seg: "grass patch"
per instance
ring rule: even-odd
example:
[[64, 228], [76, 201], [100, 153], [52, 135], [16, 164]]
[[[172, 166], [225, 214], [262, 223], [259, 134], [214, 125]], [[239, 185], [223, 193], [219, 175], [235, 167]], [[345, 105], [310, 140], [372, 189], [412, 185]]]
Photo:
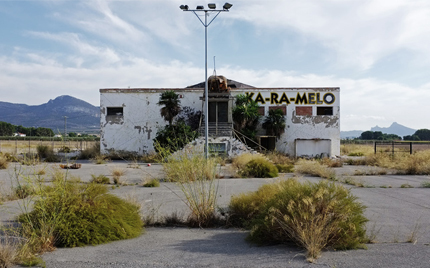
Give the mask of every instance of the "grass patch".
[[314, 160], [310, 160], [300, 159], [296, 164], [295, 169], [295, 173], [303, 174], [307, 174], [324, 178], [331, 180], [336, 180], [336, 175], [334, 170], [322, 164], [318, 161]]
[[146, 179], [142, 185], [144, 187], [159, 187], [160, 185], [160, 184], [159, 180], [154, 178], [154, 179], [147, 180]]
[[93, 174], [91, 175], [92, 177], [91, 181], [92, 183], [101, 184], [108, 184], [110, 183], [110, 179], [104, 175], [98, 175], [98, 176]]
[[[322, 248], [349, 249], [363, 247], [366, 240], [365, 231], [365, 224], [367, 220], [363, 215], [365, 207], [357, 201], [357, 198], [352, 195], [349, 190], [341, 186], [323, 181], [316, 184], [308, 182], [303, 184], [292, 178], [285, 181], [280, 181], [271, 186], [260, 187], [258, 194], [252, 193], [233, 198], [230, 204], [230, 214], [235, 215], [241, 215], [245, 226], [251, 229], [250, 240], [261, 244], [274, 243], [293, 242], [306, 249], [308, 261], [312, 261], [319, 257]], [[251, 197], [260, 197], [256, 199]]]
[[19, 215], [19, 220], [23, 226], [24, 234], [28, 237], [36, 238], [34, 242], [39, 251], [45, 251], [54, 247], [71, 247], [89, 245], [95, 245], [111, 241], [136, 237], [142, 233], [143, 224], [140, 217], [138, 207], [121, 199], [118, 197], [108, 193], [105, 186], [93, 183], [84, 185], [80, 185], [63, 180], [55, 183], [51, 186], [45, 186], [41, 188], [40, 197], [34, 201], [33, 211]]
[[414, 188], [412, 185], [408, 184], [403, 184], [399, 187], [402, 188]]
[[356, 156], [365, 156], [370, 155], [374, 153], [374, 149], [372, 145], [362, 144], [342, 144], [341, 147], [341, 155]]

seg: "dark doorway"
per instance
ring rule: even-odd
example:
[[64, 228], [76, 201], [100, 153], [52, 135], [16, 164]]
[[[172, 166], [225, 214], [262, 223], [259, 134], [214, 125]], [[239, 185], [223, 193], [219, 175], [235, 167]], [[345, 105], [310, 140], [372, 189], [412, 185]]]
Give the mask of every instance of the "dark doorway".
[[209, 102], [208, 111], [209, 109], [209, 119], [208, 117], [209, 122], [228, 122], [228, 102]]

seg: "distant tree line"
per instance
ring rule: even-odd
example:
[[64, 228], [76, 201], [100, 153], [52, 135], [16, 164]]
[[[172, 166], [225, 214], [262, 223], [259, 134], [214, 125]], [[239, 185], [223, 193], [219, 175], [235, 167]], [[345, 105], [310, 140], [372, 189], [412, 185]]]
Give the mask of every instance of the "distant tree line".
[[[365, 140], [383, 140], [387, 141], [396, 140], [402, 140], [402, 137], [399, 136], [395, 134], [387, 134], [383, 133], [380, 131], [365, 131], [356, 139]], [[413, 135], [408, 135], [403, 137], [403, 140], [408, 141], [430, 141], [430, 130], [428, 129], [421, 129], [416, 131]]]
[[6, 122], [1, 122], [0, 120], [0, 136], [13, 136], [14, 133], [21, 133], [26, 135], [27, 136], [32, 136], [49, 137], [54, 136], [54, 132], [50, 128], [36, 127], [38, 128], [33, 127], [29, 127], [29, 128], [21, 126], [16, 126]]

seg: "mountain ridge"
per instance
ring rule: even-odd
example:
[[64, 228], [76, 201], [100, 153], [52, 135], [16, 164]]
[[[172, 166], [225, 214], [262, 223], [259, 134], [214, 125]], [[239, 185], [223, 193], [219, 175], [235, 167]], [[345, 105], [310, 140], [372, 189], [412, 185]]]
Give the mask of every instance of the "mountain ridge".
[[53, 99], [51, 99], [46, 103], [39, 105], [34, 105], [18, 104], [0, 101], [0, 121], [6, 122], [15, 125], [21, 125], [25, 127], [40, 127], [51, 128], [55, 132], [59, 132], [64, 129], [65, 123], [67, 124], [67, 131], [82, 132], [99, 132], [100, 128], [100, 108], [82, 100], [68, 95], [63, 95]]

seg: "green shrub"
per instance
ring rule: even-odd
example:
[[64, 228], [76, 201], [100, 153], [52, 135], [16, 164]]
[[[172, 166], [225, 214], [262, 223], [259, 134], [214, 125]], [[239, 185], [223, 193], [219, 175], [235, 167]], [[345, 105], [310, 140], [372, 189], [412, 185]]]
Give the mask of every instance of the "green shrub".
[[263, 206], [275, 195], [279, 192], [280, 183], [273, 183], [271, 184], [266, 184], [260, 187], [257, 191], [253, 192], [246, 193], [242, 193], [236, 196], [232, 196], [229, 205], [228, 209], [229, 213], [229, 219], [230, 223], [234, 226], [241, 227], [249, 227], [250, 221], [260, 214]]
[[97, 175], [91, 174], [92, 178], [91, 182], [93, 182], [99, 184], [108, 184], [110, 183], [110, 179], [104, 175], [100, 175], [96, 176]]
[[421, 183], [421, 187], [424, 188], [430, 188], [430, 181], [424, 181]]
[[292, 241], [307, 250], [307, 256], [310, 261], [317, 258], [323, 248], [350, 249], [361, 247], [366, 240], [365, 233], [365, 224], [367, 220], [363, 215], [365, 207], [357, 201], [357, 198], [351, 195], [350, 191], [342, 186], [322, 181], [316, 184], [306, 182], [302, 184], [293, 178], [285, 181], [280, 181], [271, 186], [262, 187], [256, 192], [232, 198], [230, 205], [231, 215], [241, 215], [242, 224], [251, 229], [250, 240], [261, 244], [270, 243], [280, 243]]
[[80, 159], [87, 159], [85, 160], [91, 159], [95, 159], [99, 154], [100, 156], [100, 142], [96, 142], [94, 145], [94, 146], [87, 148], [81, 151], [79, 156], [77, 157]]
[[31, 235], [36, 236], [44, 232], [45, 228], [52, 230], [53, 240], [56, 247], [70, 247], [101, 244], [111, 241], [136, 237], [142, 233], [143, 225], [139, 213], [139, 209], [137, 206], [127, 202], [114, 195], [107, 193], [106, 186], [90, 183], [92, 184], [83, 185], [62, 181], [46, 187], [39, 199], [34, 202], [34, 208], [31, 212], [20, 215], [19, 220], [23, 225], [24, 229], [31, 230]]
[[159, 180], [155, 179], [152, 179], [146, 182], [141, 186], [145, 187], [159, 187], [160, 185], [160, 184]]
[[279, 173], [290, 173], [294, 172], [294, 165], [292, 164], [277, 164], [275, 165]]
[[258, 158], [260, 159], [254, 159], [248, 162], [245, 166], [241, 173], [242, 177], [249, 177], [266, 178], [270, 178], [277, 177], [278, 175], [278, 171], [275, 165], [267, 160], [263, 158]]
[[46, 158], [54, 155], [54, 152], [52, 147], [45, 145], [38, 145], [36, 149], [37, 149], [37, 154], [39, 157], [40, 158]]

